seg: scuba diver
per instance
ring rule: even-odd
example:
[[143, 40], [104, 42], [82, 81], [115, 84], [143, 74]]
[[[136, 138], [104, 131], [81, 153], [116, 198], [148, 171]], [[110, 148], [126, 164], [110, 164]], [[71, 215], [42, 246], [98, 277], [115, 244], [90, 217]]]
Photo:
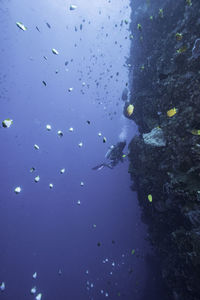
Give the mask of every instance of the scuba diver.
[[110, 147], [105, 156], [105, 157], [108, 161], [105, 162], [92, 168], [92, 170], [100, 170], [105, 167], [107, 167], [111, 169], [113, 169], [120, 161], [123, 162], [123, 157], [125, 157], [125, 155], [123, 153], [123, 149], [125, 148], [126, 144], [125, 140], [124, 142], [119, 142], [115, 145], [110, 146]]

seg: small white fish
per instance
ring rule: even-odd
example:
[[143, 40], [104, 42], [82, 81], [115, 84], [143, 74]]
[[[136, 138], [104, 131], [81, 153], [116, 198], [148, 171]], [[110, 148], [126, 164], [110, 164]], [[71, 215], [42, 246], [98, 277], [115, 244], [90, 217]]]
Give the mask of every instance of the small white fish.
[[51, 125], [47, 124], [49, 125], [46, 125], [46, 128], [49, 132], [52, 128]]
[[13, 123], [13, 120], [11, 119], [6, 119], [2, 122], [2, 126], [5, 128], [9, 128]]
[[14, 191], [15, 191], [16, 194], [19, 194], [21, 191], [21, 187], [16, 187]]
[[37, 300], [41, 300], [42, 296], [42, 294], [40, 292], [36, 297], [35, 299]]
[[78, 7], [76, 5], [70, 5], [70, 10], [74, 10]]
[[55, 49], [53, 47], [52, 52], [53, 54], [58, 55], [60, 53]]
[[33, 287], [30, 291], [31, 294], [35, 294], [36, 292], [36, 287]]
[[40, 181], [40, 176], [39, 175], [35, 177], [34, 180], [36, 183]]
[[35, 143], [34, 148], [37, 150], [39, 150], [39, 146], [36, 144]]
[[60, 137], [63, 137], [63, 132], [59, 130], [57, 133]]
[[26, 31], [27, 29], [27, 27], [25, 26], [23, 26], [25, 25], [20, 22], [16, 22], [16, 24], [21, 30]]
[[5, 290], [5, 282], [2, 282], [0, 286], [0, 290], [3, 291]]

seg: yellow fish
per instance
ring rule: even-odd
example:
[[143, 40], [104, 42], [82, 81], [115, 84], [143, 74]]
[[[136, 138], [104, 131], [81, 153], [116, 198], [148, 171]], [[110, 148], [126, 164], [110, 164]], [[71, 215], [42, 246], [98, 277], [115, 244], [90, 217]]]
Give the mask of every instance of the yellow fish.
[[183, 37], [182, 33], [176, 33], [176, 35], [175, 36], [177, 41], [181, 41]]
[[194, 129], [190, 132], [194, 135], [200, 135], [200, 130]]
[[148, 198], [149, 202], [152, 202], [152, 195], [150, 194], [149, 193]]
[[167, 111], [167, 116], [170, 117], [174, 116], [177, 112], [177, 109], [175, 107]]
[[127, 108], [127, 115], [130, 116], [131, 116], [134, 110], [134, 107], [131, 103]]

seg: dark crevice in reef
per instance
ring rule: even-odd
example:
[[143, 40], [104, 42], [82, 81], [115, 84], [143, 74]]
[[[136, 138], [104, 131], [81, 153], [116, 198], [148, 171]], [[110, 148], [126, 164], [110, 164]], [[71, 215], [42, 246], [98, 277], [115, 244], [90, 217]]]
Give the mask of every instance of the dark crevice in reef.
[[[132, 189], [137, 191], [139, 201], [142, 211], [142, 219], [148, 225], [149, 239], [160, 259], [162, 278], [169, 291], [170, 299], [181, 300], [200, 300], [200, 294], [200, 40], [200, 0], [159, 0], [155, 1], [145, 0], [131, 1], [132, 11], [132, 20], [131, 25], [132, 37], [132, 44], [130, 60], [130, 77], [132, 88], [130, 102], [126, 102], [124, 112], [127, 117], [127, 106], [130, 104], [134, 105], [134, 112], [128, 117], [137, 123], [140, 135], [134, 137], [129, 145], [129, 157], [130, 163], [129, 172], [133, 181]], [[148, 195], [152, 195], [152, 202], [148, 200]]]

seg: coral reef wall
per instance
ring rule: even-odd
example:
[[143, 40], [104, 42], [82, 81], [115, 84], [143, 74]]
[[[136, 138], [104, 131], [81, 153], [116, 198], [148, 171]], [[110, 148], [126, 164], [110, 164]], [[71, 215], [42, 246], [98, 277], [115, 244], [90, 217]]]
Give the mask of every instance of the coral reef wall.
[[137, 123], [140, 135], [134, 137], [129, 145], [129, 158], [130, 162], [129, 171], [133, 183], [132, 188], [137, 191], [139, 201], [142, 211], [142, 219], [148, 225], [149, 239], [160, 259], [162, 276], [168, 288], [172, 299], [191, 300], [200, 300], [200, 294], [200, 39], [200, 0], [145, 0], [135, 1], [131, 0], [132, 11], [131, 34], [132, 43], [130, 60], [128, 62], [130, 69], [131, 93], [130, 103], [125, 103], [124, 113], [127, 117], [126, 108], [131, 103], [134, 107], [133, 113], [128, 117]]

